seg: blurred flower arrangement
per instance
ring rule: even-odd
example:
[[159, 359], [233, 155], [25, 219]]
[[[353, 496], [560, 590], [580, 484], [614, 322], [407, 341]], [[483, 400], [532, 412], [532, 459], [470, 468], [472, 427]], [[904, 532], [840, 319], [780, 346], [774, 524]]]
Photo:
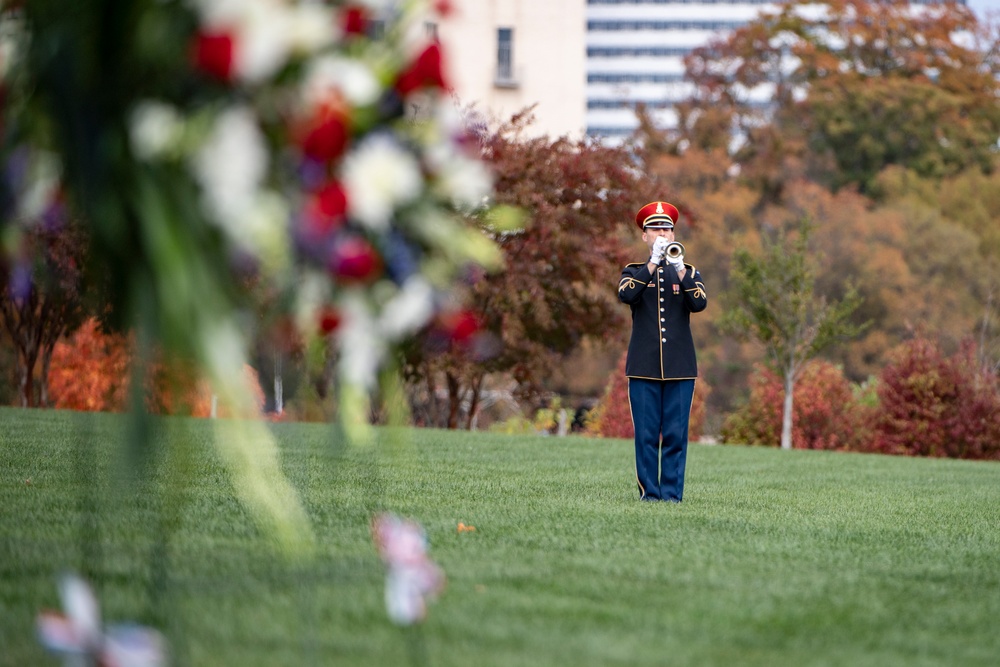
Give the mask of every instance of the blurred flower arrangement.
[[392, 621], [399, 625], [410, 625], [423, 621], [427, 613], [427, 603], [435, 599], [444, 589], [446, 582], [444, 572], [428, 557], [426, 535], [422, 527], [414, 521], [402, 519], [394, 514], [385, 513], [374, 516], [371, 525], [372, 536], [379, 554], [387, 569], [386, 574], [385, 601], [388, 615]]
[[[249, 257], [278, 285], [294, 276], [293, 301], [296, 322], [302, 335], [334, 334], [339, 350], [344, 423], [357, 427], [367, 416], [365, 400], [392, 345], [426, 324], [442, 306], [442, 291], [467, 262], [495, 264], [498, 252], [486, 238], [463, 223], [459, 216], [482, 209], [491, 190], [490, 174], [469, 148], [461, 119], [447, 97], [440, 46], [427, 38], [426, 25], [448, 11], [448, 5], [380, 0], [334, 7], [314, 2], [191, 0], [198, 22], [192, 50], [196, 68], [236, 92], [201, 118], [153, 98], [138, 101], [130, 120], [130, 135], [136, 154], [151, 162], [183, 161], [197, 182], [208, 219], [222, 230], [230, 248]], [[384, 17], [385, 34], [372, 40], [373, 17]]]
[[[113, 311], [144, 340], [195, 361], [225, 403], [254, 411], [251, 393], [240, 383], [247, 344], [239, 303], [248, 276], [275, 295], [306, 340], [332, 340], [338, 355], [339, 418], [353, 441], [366, 440], [369, 397], [397, 344], [454, 307], [448, 291], [470, 265], [498, 266], [500, 251], [467, 218], [485, 211], [492, 179], [448, 94], [443, 53], [428, 28], [452, 11], [446, 0], [355, 0], [341, 3], [295, 0], [77, 0], [70, 11], [62, 0], [4, 1], [0, 42], [0, 131], [3, 135], [0, 231], [8, 253], [16, 258], [18, 230], [64, 208], [84, 219], [91, 235], [93, 265], [106, 276]], [[306, 520], [278, 469], [273, 442], [266, 427], [243, 424], [222, 438], [222, 449], [247, 500], [281, 532]]]
[[36, 619], [37, 634], [40, 642], [48, 651], [63, 658], [63, 663], [68, 667], [83, 665], [98, 665], [102, 667], [161, 667], [168, 664], [166, 640], [157, 630], [132, 623], [117, 624], [103, 627], [99, 603], [89, 584], [75, 573], [65, 573], [58, 579], [62, 611], [49, 610], [41, 612]]

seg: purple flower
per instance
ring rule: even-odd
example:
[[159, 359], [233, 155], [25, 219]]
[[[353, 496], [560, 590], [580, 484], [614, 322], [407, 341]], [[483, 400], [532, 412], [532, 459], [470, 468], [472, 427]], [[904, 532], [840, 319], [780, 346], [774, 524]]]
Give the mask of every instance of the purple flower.
[[22, 302], [30, 296], [33, 287], [32, 270], [30, 263], [23, 261], [17, 261], [12, 267], [8, 286], [8, 290], [11, 298], [16, 302]]

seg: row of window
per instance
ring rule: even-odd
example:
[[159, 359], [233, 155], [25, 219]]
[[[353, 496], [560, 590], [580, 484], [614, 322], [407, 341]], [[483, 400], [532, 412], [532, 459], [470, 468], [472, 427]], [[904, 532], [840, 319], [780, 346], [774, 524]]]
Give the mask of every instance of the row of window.
[[713, 31], [732, 30], [746, 25], [747, 21], [735, 21], [709, 20], [700, 20], [648, 21], [621, 21], [617, 20], [601, 21], [588, 21], [587, 26], [588, 31], [628, 31], [651, 30], [655, 31], [672, 30], [706, 30]]
[[[781, 5], [785, 0], [587, 0], [587, 4], [596, 5], [613, 5], [674, 4], [713, 4], [764, 5]], [[943, 4], [948, 0], [909, 0], [909, 4], [922, 5], [938, 5]], [[968, 6], [968, 0], [956, 0], [957, 5]]]
[[[600, 110], [629, 109], [634, 109], [639, 103], [644, 104], [647, 108], [660, 109], [673, 107], [682, 100], [647, 99], [643, 100], [635, 99], [588, 99], [587, 104], [587, 109]], [[753, 109], [766, 109], [773, 105], [770, 100], [750, 100], [744, 102], [744, 106]]]
[[717, 5], [721, 4], [726, 5], [767, 5], [778, 4], [778, 0], [588, 0], [587, 4], [592, 5], [637, 5], [650, 4], [681, 5], [694, 4]]
[[594, 73], [587, 76], [587, 83], [663, 83], [680, 82], [684, 80], [684, 74], [680, 73], [661, 74], [643, 73]]
[[587, 110], [635, 109], [639, 104], [643, 104], [648, 108], [656, 109], [669, 108], [673, 107], [677, 101], [667, 100], [634, 100], [612, 99], [610, 100], [588, 100], [587, 105]]
[[658, 57], [663, 56], [685, 56], [692, 52], [694, 47], [662, 47], [637, 46], [633, 47], [587, 47], [587, 57], [639, 57], [654, 56]]
[[631, 135], [635, 129], [634, 127], [622, 127], [618, 126], [614, 127], [588, 126], [586, 130], [587, 135], [593, 137], [621, 137]]

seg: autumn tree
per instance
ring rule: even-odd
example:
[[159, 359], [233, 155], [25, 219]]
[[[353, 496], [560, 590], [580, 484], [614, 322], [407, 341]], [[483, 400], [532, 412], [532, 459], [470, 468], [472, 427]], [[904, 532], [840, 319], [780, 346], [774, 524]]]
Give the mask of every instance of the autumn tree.
[[[496, 228], [494, 219], [483, 219], [484, 230], [494, 238], [502, 250], [506, 268], [496, 274], [470, 274], [467, 289], [468, 311], [455, 316], [480, 328], [479, 336], [442, 347], [413, 346], [407, 356], [407, 373], [413, 396], [421, 394], [428, 402], [445, 393], [448, 409], [438, 410], [437, 425], [457, 428], [462, 414], [468, 427], [477, 411], [486, 379], [493, 377], [512, 377], [518, 396], [531, 398], [540, 392], [551, 369], [588, 338], [604, 340], [620, 337], [627, 322], [612, 287], [628, 257], [628, 244], [635, 232], [629, 225], [638, 203], [652, 197], [631, 156], [624, 149], [564, 138], [525, 138], [521, 132], [530, 119], [524, 113], [482, 136], [482, 149], [495, 174], [495, 203], [522, 211], [524, 226], [515, 232]], [[435, 331], [447, 331], [451, 325], [446, 324]]]
[[[88, 318], [72, 334], [62, 337], [54, 346], [48, 379], [54, 408], [84, 411], [123, 412], [130, 408], [130, 384], [133, 379], [132, 360], [136, 352], [135, 336], [103, 331], [97, 318]], [[153, 363], [146, 367], [147, 375], [144, 379], [145, 409], [154, 414], [187, 415], [198, 417], [233, 416], [232, 407], [215, 401], [211, 387], [190, 364], [177, 359], [166, 359], [159, 353]], [[243, 367], [244, 380], [252, 393], [258, 409], [264, 406], [264, 396], [257, 373], [248, 364]]]
[[[767, 230], [793, 228], [803, 217], [815, 221], [810, 242], [815, 273], [815, 293], [831, 302], [842, 299], [846, 292], [848, 276], [862, 300], [850, 318], [854, 324], [871, 324], [848, 344], [827, 348], [823, 357], [841, 366], [848, 379], [857, 384], [879, 373], [886, 362], [886, 352], [921, 330], [953, 352], [972, 330], [980, 337], [980, 353], [997, 362], [1000, 345], [996, 315], [1000, 292], [1000, 250], [993, 221], [1000, 215], [1000, 172], [986, 175], [973, 168], [948, 179], [922, 177], [901, 167], [886, 168], [876, 180], [879, 193], [877, 202], [847, 187], [834, 192], [820, 184], [799, 178], [786, 182], [780, 200], [760, 205], [758, 194], [729, 165], [724, 151], [690, 148], [681, 154], [663, 153], [649, 161], [650, 175], [671, 187], [687, 204], [686, 219], [696, 223], [682, 234], [688, 257], [710, 279], [714, 292], [721, 297], [730, 292], [729, 271], [736, 248], [758, 249]], [[708, 408], [713, 420], [740, 405], [747, 391], [750, 370], [761, 358], [760, 347], [720, 332], [721, 308], [692, 323], [698, 344], [699, 368], [713, 387]]]
[[784, 387], [781, 438], [781, 447], [789, 450], [792, 446], [795, 384], [806, 362], [837, 341], [857, 334], [863, 327], [851, 323], [849, 318], [860, 302], [856, 291], [849, 289], [841, 301], [831, 302], [815, 294], [815, 276], [809, 260], [809, 238], [811, 227], [806, 219], [800, 222], [796, 235], [790, 239], [782, 232], [773, 240], [764, 237], [763, 251], [757, 256], [744, 248], [738, 249], [734, 256], [729, 303], [723, 324], [724, 330], [756, 340], [765, 348], [768, 365], [781, 376]]
[[[855, 397], [855, 388], [847, 379], [840, 368], [823, 359], [811, 359], [803, 365], [795, 393], [792, 444], [794, 448], [840, 450], [866, 448], [870, 439], [867, 427], [875, 408]], [[780, 442], [783, 420], [782, 410], [784, 389], [782, 378], [773, 370], [757, 364], [752, 375], [749, 399], [743, 406], [728, 415], [721, 430], [722, 442], [753, 445], [774, 446]]]
[[125, 335], [102, 332], [96, 317], [86, 321], [73, 333], [60, 339], [53, 349], [53, 362], [47, 378], [51, 390], [53, 407], [60, 409], [70, 409], [79, 411], [122, 412], [128, 408], [128, 390], [129, 366], [131, 359], [128, 339]]
[[63, 218], [57, 210], [47, 217], [23, 228], [22, 254], [7, 267], [0, 267], [0, 324], [16, 351], [16, 367], [19, 404], [23, 407], [47, 406], [49, 402], [47, 380], [53, 348], [61, 336], [80, 324], [84, 315], [82, 293], [85, 280], [83, 269], [86, 242], [81, 229]]
[[807, 175], [835, 187], [853, 184], [868, 192], [876, 175], [887, 165], [902, 165], [924, 176], [944, 177], [974, 166], [987, 172], [993, 168], [1000, 118], [996, 80], [1000, 67], [984, 40], [989, 38], [968, 7], [950, 2], [916, 6], [905, 0], [836, 0], [818, 6], [810, 0], [796, 0], [693, 52], [686, 59], [687, 75], [697, 88], [696, 96], [680, 108], [681, 131], [693, 145], [727, 146], [733, 134], [717, 132], [719, 127], [731, 128], [743, 141], [735, 156], [766, 197], [776, 197], [787, 178]]
[[878, 382], [879, 408], [872, 422], [874, 431], [873, 450], [883, 453], [922, 456], [1000, 460], [1000, 385], [996, 372], [979, 365], [974, 343], [967, 341], [955, 355], [946, 356], [938, 345], [924, 338], [916, 338], [895, 349]]

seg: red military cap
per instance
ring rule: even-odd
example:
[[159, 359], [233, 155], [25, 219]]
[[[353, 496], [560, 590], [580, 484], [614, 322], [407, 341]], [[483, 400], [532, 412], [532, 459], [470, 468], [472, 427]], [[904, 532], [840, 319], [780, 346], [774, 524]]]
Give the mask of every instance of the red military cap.
[[635, 217], [635, 221], [638, 227], [642, 230], [650, 228], [672, 229], [679, 219], [679, 210], [674, 206], [666, 202], [658, 201], [654, 201], [642, 207], [637, 213]]

